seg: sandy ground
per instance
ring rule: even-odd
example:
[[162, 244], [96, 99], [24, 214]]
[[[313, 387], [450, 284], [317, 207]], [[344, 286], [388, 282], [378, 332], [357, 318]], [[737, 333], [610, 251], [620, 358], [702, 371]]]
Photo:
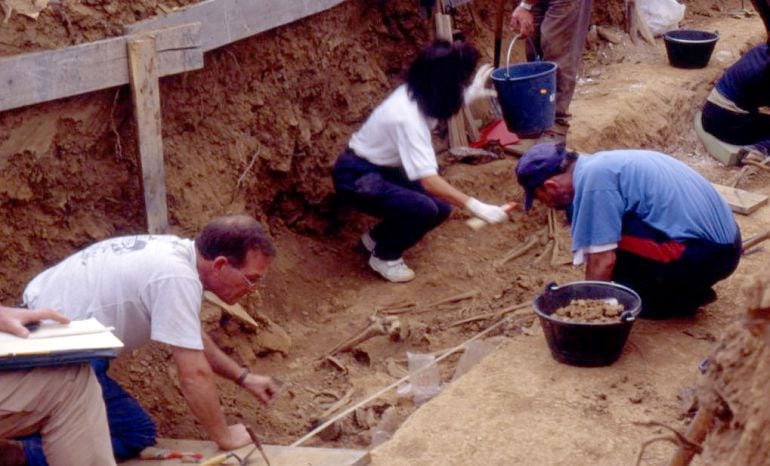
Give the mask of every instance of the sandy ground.
[[[510, 223], [473, 232], [464, 225], [465, 214], [459, 211], [405, 256], [418, 275], [412, 283], [396, 285], [382, 281], [369, 270], [356, 241], [374, 219], [334, 208], [328, 169], [352, 132], [399, 79], [400, 71], [430, 34], [432, 24], [419, 16], [413, 0], [349, 1], [329, 12], [206, 54], [206, 69], [162, 80], [163, 127], [171, 223], [176, 234], [191, 235], [214, 214], [248, 211], [264, 221], [280, 250], [263, 289], [242, 304], [260, 325], [257, 332], [208, 305], [201, 316], [223, 347], [243, 363], [287, 382], [279, 401], [267, 409], [229, 382], [219, 383], [228, 419], [253, 424], [265, 443], [289, 445], [317, 423], [407, 374], [406, 352], [437, 353], [461, 343], [493, 322], [491, 318], [457, 322], [531, 300], [549, 281], [564, 282], [580, 278], [581, 270], [553, 265], [540, 244], [521, 258], [497, 266], [499, 259], [546, 225], [546, 211], [539, 205], [528, 215], [515, 211]], [[391, 441], [374, 451], [375, 464], [629, 463], [643, 440], [658, 431], [630, 423], [654, 419], [678, 428], [686, 425], [687, 393], [695, 378], [695, 368], [722, 329], [733, 320], [742, 275], [764, 269], [765, 251], [745, 257], [737, 274], [717, 287], [720, 298], [691, 321], [637, 322], [623, 358], [610, 368], [585, 370], [559, 365], [549, 358], [539, 329], [521, 321], [504, 325], [489, 336], [502, 348], [416, 413], [413, 403], [391, 392], [360, 409], [308, 443], [314, 446], [366, 448], [388, 407], [396, 425], [409, 418]], [[25, 282], [41, 269], [94, 240], [143, 231], [143, 209], [129, 91], [123, 87], [0, 114], [0, 198], [2, 202], [0, 296], [9, 303], [17, 300]], [[741, 2], [689, 1], [687, 24], [720, 31], [722, 36], [710, 65], [704, 70], [678, 71], [667, 65], [661, 40], [654, 46], [600, 43], [586, 53], [586, 68], [572, 108], [575, 118], [570, 144], [581, 151], [623, 147], [645, 147], [667, 151], [695, 167], [711, 180], [727, 184], [738, 172], [709, 159], [689, 127], [693, 115], [721, 70], [762, 35], [758, 18], [734, 19], [728, 13]], [[63, 2], [64, 10], [43, 12], [37, 22], [16, 14], [0, 29], [1, 55], [52, 48], [118, 34], [120, 24], [158, 14], [160, 2]], [[154, 416], [163, 437], [200, 438], [204, 436], [181, 397], [167, 349], [152, 345], [114, 364], [112, 372]], [[446, 177], [462, 189], [492, 203], [522, 198], [512, 174], [517, 159], [507, 155], [496, 161], [472, 166], [442, 157]], [[408, 311], [397, 315], [404, 329], [400, 342], [378, 336], [337, 357], [338, 366], [322, 359], [324, 354], [368, 325], [368, 317], [399, 305]], [[493, 1], [477, 1], [456, 16], [457, 25], [491, 57]], [[768, 207], [739, 220], [745, 237], [767, 228]], [[618, 22], [616, 2], [597, 1], [594, 16], [611, 27]], [[767, 174], [748, 175], [740, 187], [768, 194]], [[460, 354], [441, 363], [441, 381], [451, 379]], [[662, 445], [647, 452], [653, 463], [662, 463], [672, 449]], [[568, 231], [561, 225], [559, 262], [568, 259]]]

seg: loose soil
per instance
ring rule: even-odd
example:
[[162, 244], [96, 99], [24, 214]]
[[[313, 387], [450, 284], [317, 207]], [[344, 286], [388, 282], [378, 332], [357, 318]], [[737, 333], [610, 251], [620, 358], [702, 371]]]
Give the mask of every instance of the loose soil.
[[598, 299], [574, 299], [568, 305], [558, 309], [552, 314], [553, 317], [566, 322], [614, 323], [620, 322], [620, 314], [624, 310], [624, 306], [620, 304], [615, 300], [611, 301]]
[[[433, 23], [421, 16], [413, 0], [374, 1], [350, 0], [327, 12], [205, 54], [205, 69], [162, 79], [162, 113], [170, 221], [174, 233], [190, 237], [213, 215], [247, 211], [263, 221], [280, 250], [262, 290], [242, 302], [257, 328], [207, 303], [201, 317], [220, 345], [238, 361], [285, 381], [281, 398], [267, 409], [227, 380], [218, 384], [229, 421], [253, 423], [265, 443], [289, 445], [317, 423], [407, 374], [406, 351], [437, 354], [464, 341], [505, 315], [514, 316], [486, 337], [481, 355], [500, 348], [416, 412], [413, 402], [391, 392], [356, 410], [307, 444], [367, 448], [386, 411], [389, 424], [405, 424], [374, 455], [375, 464], [587, 464], [629, 464], [642, 441], [655, 431], [632, 425], [635, 420], [652, 417], [680, 429], [688, 423], [697, 363], [711, 351], [717, 336], [737, 317], [742, 276], [764, 270], [765, 250], [745, 257], [736, 275], [716, 286], [720, 298], [689, 321], [637, 322], [622, 359], [610, 368], [579, 370], [551, 361], [532, 313], [518, 308], [551, 282], [562, 283], [582, 278], [582, 271], [569, 266], [569, 230], [561, 221], [546, 248], [547, 211], [538, 205], [529, 213], [514, 211], [511, 222], [473, 232], [460, 211], [405, 255], [418, 277], [408, 284], [387, 284], [369, 270], [357, 239], [375, 221], [335, 203], [328, 170], [352, 133], [400, 79], [405, 65], [432, 35]], [[129, 88], [123, 87], [0, 113], [0, 252], [0, 299], [16, 303], [26, 282], [45, 267], [100, 238], [144, 231], [144, 211]], [[708, 69], [684, 72], [667, 66], [662, 43], [635, 46], [617, 27], [623, 19], [621, 2], [596, 0], [594, 19], [624, 37], [618, 45], [594, 39], [586, 51], [584, 68], [572, 108], [574, 119], [569, 145], [583, 152], [622, 147], [643, 147], [666, 151], [696, 168], [712, 181], [728, 185], [738, 173], [708, 158], [691, 129], [692, 117], [722, 69], [764, 36], [758, 17], [739, 19], [732, 15], [742, 2], [690, 0], [684, 25], [720, 31], [721, 38]], [[90, 41], [119, 34], [123, 25], [193, 1], [98, 0], [86, 2], [54, 2], [36, 20], [16, 13], [0, 26], [0, 57]], [[163, 437], [204, 438], [182, 399], [168, 349], [154, 344], [116, 362], [110, 372], [151, 412]], [[501, 203], [523, 197], [512, 173], [517, 159], [499, 150], [500, 159], [472, 166], [445, 157], [446, 140], [439, 135], [434, 142], [442, 155], [442, 172], [453, 184], [485, 201]], [[494, 0], [478, 0], [458, 11], [455, 25], [481, 48], [486, 60], [491, 62]], [[374, 337], [329, 360], [322, 356], [369, 326], [371, 316], [399, 316], [399, 338]], [[745, 238], [768, 228], [770, 216], [767, 206], [739, 220]], [[753, 171], [739, 187], [767, 194], [769, 175]], [[440, 364], [440, 379], [448, 382], [460, 361], [459, 352]], [[499, 260], [532, 237], [541, 242], [516, 260]], [[728, 438], [706, 455], [714, 465], [731, 449]], [[672, 449], [655, 446], [645, 457], [664, 464]], [[529, 444], [512, 453], [510, 439], [530, 439]], [[478, 415], [506, 417], [504, 424], [476, 420]], [[558, 438], [561, 446], [544, 448], [541, 439]], [[474, 109], [483, 124], [490, 114]], [[541, 389], [560, 389], [559, 397]], [[458, 439], [451, 430], [465, 428]], [[552, 416], [555, 409], [569, 417]]]

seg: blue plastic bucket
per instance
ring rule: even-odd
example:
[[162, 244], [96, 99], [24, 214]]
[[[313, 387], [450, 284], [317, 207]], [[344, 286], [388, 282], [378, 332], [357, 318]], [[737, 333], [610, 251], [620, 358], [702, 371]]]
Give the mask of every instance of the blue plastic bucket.
[[505, 68], [499, 68], [493, 71], [491, 77], [498, 94], [498, 98], [503, 114], [504, 119], [510, 131], [525, 134], [539, 133], [553, 126], [555, 121], [556, 72], [557, 64], [553, 62], [539, 61], [509, 65], [510, 55], [513, 44], [518, 36], [515, 36], [508, 49], [508, 57]]

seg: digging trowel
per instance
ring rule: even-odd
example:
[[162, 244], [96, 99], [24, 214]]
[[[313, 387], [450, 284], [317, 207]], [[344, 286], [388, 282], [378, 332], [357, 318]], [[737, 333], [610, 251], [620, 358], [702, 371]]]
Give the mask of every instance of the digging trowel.
[[[251, 427], [247, 426], [246, 425], [246, 429], [252, 440], [255, 445], [255, 449], [258, 449], [265, 462], [267, 466], [270, 466], [270, 463], [268, 459], [262, 446], [260, 441]], [[247, 457], [254, 452], [252, 450]]]

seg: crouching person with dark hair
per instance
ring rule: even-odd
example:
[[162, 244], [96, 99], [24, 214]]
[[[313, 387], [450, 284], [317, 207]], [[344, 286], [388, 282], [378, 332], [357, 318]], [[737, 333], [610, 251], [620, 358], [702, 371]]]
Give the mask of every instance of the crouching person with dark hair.
[[448, 119], [472, 101], [494, 95], [494, 90], [485, 88], [492, 70], [490, 65], [481, 66], [471, 83], [471, 77], [479, 59], [479, 52], [468, 42], [436, 41], [421, 52], [409, 68], [406, 83], [398, 87], [374, 111], [361, 128], [355, 133], [333, 168], [333, 179], [337, 194], [360, 210], [383, 220], [360, 238], [363, 245], [370, 253], [369, 266], [390, 282], [407, 282], [416, 276], [403, 260], [402, 255], [428, 232], [444, 222], [451, 212], [452, 205], [467, 209], [474, 215], [489, 223], [501, 222], [508, 216], [501, 206], [483, 203], [452, 186], [438, 174], [438, 164], [431, 140], [431, 133], [438, 121]]

